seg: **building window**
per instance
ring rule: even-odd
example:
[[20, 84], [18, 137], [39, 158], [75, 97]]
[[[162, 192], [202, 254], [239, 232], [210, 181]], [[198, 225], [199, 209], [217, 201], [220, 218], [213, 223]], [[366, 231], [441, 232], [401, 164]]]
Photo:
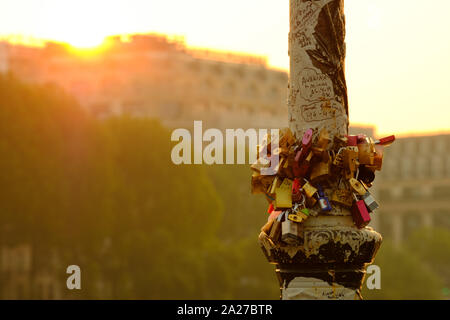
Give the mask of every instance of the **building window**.
[[248, 96], [252, 98], [256, 98], [258, 95], [259, 94], [258, 89], [256, 85], [253, 84], [248, 87], [247, 92]]
[[405, 158], [401, 163], [401, 169], [400, 167], [402, 178], [407, 179], [412, 177], [412, 166], [413, 168], [412, 158]]
[[437, 137], [435, 141], [435, 149], [436, 153], [441, 154], [443, 154], [447, 152], [447, 143], [448, 137], [446, 136], [442, 136], [444, 137]]
[[450, 155], [447, 155], [446, 160], [445, 169], [447, 178], [448, 177], [450, 177]]
[[444, 158], [439, 156], [435, 156], [437, 157], [433, 157], [431, 161], [431, 174], [433, 178], [441, 178], [445, 176], [444, 163]]
[[224, 94], [227, 95], [235, 95], [236, 93], [236, 87], [234, 83], [235, 82], [229, 81], [225, 84], [224, 89]]
[[419, 157], [421, 158], [417, 158], [417, 170], [416, 170], [418, 178], [428, 178], [430, 175], [430, 160], [424, 157]]
[[383, 201], [389, 201], [393, 199], [393, 196], [391, 190], [387, 189], [382, 189], [379, 191], [379, 195], [378, 195], [380, 202]]
[[406, 141], [404, 148], [406, 153], [409, 155], [417, 154], [417, 147], [415, 139], [410, 139], [412, 140]]
[[446, 200], [449, 198], [450, 192], [450, 185], [446, 186], [442, 186], [442, 185], [440, 186], [435, 186], [433, 190], [433, 198], [436, 199]]

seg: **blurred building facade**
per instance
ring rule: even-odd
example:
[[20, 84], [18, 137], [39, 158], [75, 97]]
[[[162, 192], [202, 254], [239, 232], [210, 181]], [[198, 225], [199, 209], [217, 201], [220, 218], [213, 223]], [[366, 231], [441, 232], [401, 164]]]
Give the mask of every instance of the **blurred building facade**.
[[9, 62], [8, 45], [5, 43], [0, 42], [0, 74], [3, 73], [7, 73], [9, 69]]
[[445, 135], [423, 136], [403, 138], [397, 140], [393, 145], [386, 149], [385, 154], [383, 168], [376, 181], [378, 196], [381, 205], [378, 212], [380, 228], [383, 235], [390, 236], [398, 246], [414, 230], [424, 227], [438, 227], [450, 229], [450, 134]]
[[53, 252], [47, 261], [45, 259], [45, 265], [38, 265], [32, 245], [28, 243], [9, 244], [5, 241], [0, 247], [0, 299], [61, 299], [63, 296], [63, 288], [64, 282], [61, 281], [61, 277], [57, 277], [58, 274], [63, 275], [58, 260], [58, 256]]
[[78, 52], [64, 45], [50, 42], [41, 48], [33, 48], [17, 45], [8, 45], [10, 54], [7, 62], [12, 73], [27, 81], [37, 83], [56, 83], [78, 99], [81, 104], [99, 117], [125, 113], [135, 116], [147, 116], [160, 118], [165, 125], [172, 127], [191, 127], [194, 120], [203, 120], [205, 126], [221, 128], [248, 127], [273, 128], [285, 123], [287, 116], [286, 98], [287, 94], [287, 73], [269, 68], [264, 57], [196, 49], [188, 49], [183, 42], [156, 35], [135, 35], [124, 41], [118, 36], [108, 38], [102, 47], [92, 52]]

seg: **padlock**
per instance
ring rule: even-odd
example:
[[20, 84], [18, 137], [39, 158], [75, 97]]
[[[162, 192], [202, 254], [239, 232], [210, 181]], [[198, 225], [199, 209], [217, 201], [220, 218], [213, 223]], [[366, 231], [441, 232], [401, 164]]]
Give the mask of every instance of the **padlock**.
[[341, 136], [335, 135], [333, 140], [333, 144], [336, 149], [339, 149], [347, 146], [348, 144], [348, 138], [345, 136]]
[[369, 191], [367, 191], [362, 197], [362, 199], [367, 207], [369, 212], [373, 212], [380, 207], [379, 206], [379, 205]]
[[332, 162], [334, 166], [339, 168], [343, 168], [343, 156], [342, 151], [346, 148], [341, 148], [333, 157], [333, 162]]
[[282, 147], [289, 147], [295, 143], [296, 142], [295, 138], [290, 129], [291, 128], [284, 128], [280, 130], [280, 136], [279, 145]]
[[360, 164], [369, 165], [374, 165], [375, 147], [373, 140], [370, 138], [366, 137], [362, 142], [358, 143], [358, 160]]
[[272, 240], [272, 241], [276, 243], [280, 241], [281, 231], [282, 226], [281, 226], [285, 213], [283, 212], [278, 216], [276, 220], [274, 220], [273, 224], [270, 231], [269, 236]]
[[358, 147], [355, 147], [351, 146], [346, 148], [343, 151], [343, 160], [344, 174], [347, 180], [348, 179], [353, 178], [357, 170], [359, 165], [358, 160], [358, 156], [359, 152]]
[[316, 180], [322, 180], [326, 179], [330, 176], [331, 168], [331, 161], [325, 162], [321, 161], [313, 165], [312, 168], [310, 175], [310, 180], [314, 182]]
[[368, 137], [364, 134], [358, 134], [357, 137], [357, 143], [359, 144], [363, 142], [364, 142], [364, 140]]
[[275, 209], [270, 215], [268, 219], [268, 221], [272, 220], [276, 220], [282, 212], [281, 210], [276, 211]]
[[299, 236], [300, 228], [299, 230], [300, 226], [299, 224], [288, 219], [286, 219], [286, 220], [282, 222], [282, 225], [281, 240], [286, 243], [292, 245], [296, 245], [300, 243], [301, 239]]
[[364, 187], [359, 181], [354, 178], [350, 178], [352, 179], [349, 179], [349, 183], [354, 192], [355, 192], [362, 196], [365, 194], [366, 194], [367, 190]]
[[386, 137], [375, 141], [375, 144], [380, 145], [387, 146], [391, 144], [396, 140], [395, 135], [391, 135], [391, 136]]
[[326, 196], [321, 186], [317, 186], [318, 192], [318, 199], [320, 207], [322, 212], [327, 212], [332, 211], [332, 208], [329, 200]]
[[274, 175], [278, 174], [279, 176], [284, 165], [287, 160], [285, 157], [279, 157], [279, 158], [278, 162], [271, 173]]
[[365, 166], [363, 165], [362, 164], [359, 168], [357, 179], [363, 182], [367, 185], [372, 183], [374, 181], [375, 177], [375, 176], [374, 172]]
[[353, 202], [352, 192], [348, 190], [344, 189], [337, 189], [335, 190], [334, 190], [331, 198], [331, 202], [338, 204], [351, 209]]
[[291, 208], [292, 206], [292, 180], [285, 178], [282, 183], [275, 191], [276, 196], [275, 207], [278, 208]]
[[318, 140], [316, 144], [317, 147], [326, 150], [331, 142], [331, 140], [329, 132], [326, 128], [324, 128], [320, 131]]
[[300, 192], [301, 184], [299, 179], [297, 178], [296, 177], [293, 181], [292, 186], [292, 193], [294, 194], [298, 192]]
[[277, 188], [278, 188], [281, 183], [279, 178], [277, 177], [279, 176], [276, 176], [273, 181], [271, 185], [268, 190], [269, 197], [270, 196], [275, 195], [275, 192]]
[[268, 221], [261, 229], [261, 231], [268, 235], [270, 234], [270, 232], [275, 220], [268, 220]]
[[303, 190], [308, 198], [312, 198], [317, 191], [317, 189], [313, 186], [305, 179], [304, 178], [305, 183], [302, 187]]
[[302, 192], [300, 190], [299, 192], [292, 194], [292, 202], [295, 203], [300, 203], [302, 200], [304, 196]]
[[358, 228], [363, 228], [369, 224], [371, 220], [370, 215], [366, 206], [365, 202], [362, 200], [358, 200], [355, 195], [355, 201], [353, 202], [352, 209], [352, 214], [353, 220], [355, 224]]
[[293, 182], [292, 193], [292, 201], [293, 203], [297, 203], [302, 202], [303, 198], [304, 198], [303, 194], [300, 189], [301, 189], [301, 186], [300, 181], [297, 177]]
[[292, 171], [294, 176], [297, 177], [302, 177], [301, 175], [300, 166], [298, 161], [294, 161], [292, 164]]
[[308, 218], [310, 215], [309, 209], [306, 208], [305, 204], [305, 200], [304, 197], [301, 203], [296, 203], [292, 209], [292, 214], [291, 214], [287, 217], [292, 221], [300, 223]]
[[374, 169], [379, 171], [382, 169], [384, 150], [384, 146], [380, 145], [376, 145], [375, 147], [374, 164]]
[[351, 146], [356, 147], [358, 143], [358, 136], [352, 135], [348, 135], [346, 136], [348, 140], [347, 142], [347, 146]]
[[300, 223], [309, 217], [307, 216], [301, 212], [300, 212], [296, 214], [290, 214], [288, 215], [288, 219], [294, 222]]
[[313, 157], [313, 153], [311, 151], [306, 158], [304, 160], [300, 162], [297, 170], [297, 174], [296, 175], [294, 170], [295, 177], [305, 177], [310, 169], [312, 157]]

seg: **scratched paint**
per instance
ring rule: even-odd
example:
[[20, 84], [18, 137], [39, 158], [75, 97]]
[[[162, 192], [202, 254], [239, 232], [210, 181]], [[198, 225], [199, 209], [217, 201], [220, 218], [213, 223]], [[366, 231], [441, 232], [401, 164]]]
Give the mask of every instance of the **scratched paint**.
[[347, 300], [361, 300], [361, 295], [353, 290], [338, 284], [334, 283], [330, 286], [330, 284], [320, 279], [314, 278], [297, 277], [288, 284], [284, 289], [282, 293], [282, 300], [328, 300], [332, 299]]
[[331, 134], [345, 135], [348, 131], [348, 106], [347, 91], [344, 73], [345, 47], [345, 25], [343, 11], [343, 0], [315, 0], [311, 1], [299, 0], [290, 0], [290, 26], [289, 41], [290, 71], [288, 103], [289, 117], [289, 126], [296, 137], [301, 137], [308, 128], [314, 127], [327, 128]]

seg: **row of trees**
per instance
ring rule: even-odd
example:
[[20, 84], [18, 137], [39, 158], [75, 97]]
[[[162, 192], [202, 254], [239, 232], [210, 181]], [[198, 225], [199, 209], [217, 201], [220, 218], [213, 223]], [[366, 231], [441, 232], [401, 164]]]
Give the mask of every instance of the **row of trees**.
[[[83, 276], [83, 290], [66, 297], [76, 298], [221, 299], [278, 299], [279, 293], [273, 268], [266, 261], [257, 243], [257, 235], [265, 220], [266, 203], [262, 197], [250, 196], [249, 183], [250, 172], [248, 166], [174, 166], [170, 160], [171, 149], [170, 132], [156, 120], [132, 118], [123, 116], [100, 121], [92, 117], [79, 107], [75, 100], [55, 86], [27, 86], [10, 75], [0, 77], [0, 221], [1, 245], [29, 243], [33, 246], [33, 268], [48, 268], [48, 252], [57, 252], [61, 264], [53, 270], [65, 285], [65, 267], [70, 264], [80, 264]], [[440, 297], [448, 261], [442, 260], [449, 243], [449, 232], [443, 229], [438, 238], [419, 235], [411, 250], [398, 253], [387, 244], [383, 245], [376, 262], [382, 267], [382, 291], [367, 292], [366, 296], [374, 298], [433, 298]], [[434, 251], [428, 250], [428, 243], [433, 245]], [[415, 292], [409, 286], [413, 284], [418, 288]], [[429, 268], [428, 263], [441, 267]]]

